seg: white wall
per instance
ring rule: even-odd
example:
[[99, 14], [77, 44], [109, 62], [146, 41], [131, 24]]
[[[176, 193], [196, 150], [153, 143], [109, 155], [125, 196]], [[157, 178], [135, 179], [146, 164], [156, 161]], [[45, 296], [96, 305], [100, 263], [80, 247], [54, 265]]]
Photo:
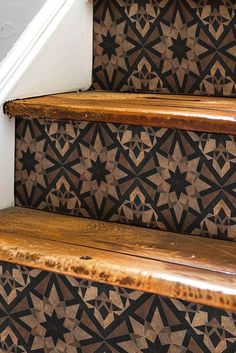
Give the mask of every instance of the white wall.
[[[27, 26], [31, 21], [43, 5], [46, 0], [0, 0], [0, 64], [7, 54], [24, 31]], [[14, 201], [14, 139], [14, 119], [10, 120], [6, 118], [3, 118], [2, 111], [2, 92], [0, 92], [0, 208], [5, 208], [13, 205]], [[1, 80], [1, 85], [3, 75], [0, 74]]]
[[47, 0], [0, 0], [0, 61], [2, 60], [25, 29], [27, 25], [33, 18], [45, 2]]
[[[85, 90], [90, 87], [92, 75], [92, 62], [93, 4], [91, 0], [47, 0], [42, 8], [34, 18], [9, 52], [5, 59], [0, 62], [0, 209], [14, 205], [14, 145], [15, 137], [14, 120], [4, 116], [2, 108], [4, 103], [8, 100], [52, 93], [71, 91], [79, 89]], [[0, 0], [0, 2], [4, 1], [12, 4], [14, 0]], [[39, 0], [29, 0], [34, 3]]]

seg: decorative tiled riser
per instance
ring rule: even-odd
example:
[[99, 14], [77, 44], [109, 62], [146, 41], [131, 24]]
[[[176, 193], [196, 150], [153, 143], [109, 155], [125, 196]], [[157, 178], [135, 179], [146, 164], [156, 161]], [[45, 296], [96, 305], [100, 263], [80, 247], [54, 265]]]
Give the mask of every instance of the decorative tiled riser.
[[224, 96], [236, 96], [236, 0], [209, 1], [191, 0], [142, 0], [138, 1], [116, 0], [105, 1], [101, 0], [94, 0], [94, 89], [125, 91], [140, 91], [145, 92], [152, 91], [166, 93], [182, 93]]
[[119, 222], [192, 234], [196, 234], [232, 240], [236, 239], [236, 137], [176, 130], [114, 124], [67, 121], [52, 121], [44, 120], [34, 121], [21, 118], [16, 122], [16, 179], [15, 183], [16, 205], [110, 221]]
[[90, 282], [69, 277], [4, 263], [0, 263], [0, 353], [131, 353], [223, 353], [232, 353], [236, 351], [236, 314], [213, 309], [206, 306], [193, 304], [140, 292]]

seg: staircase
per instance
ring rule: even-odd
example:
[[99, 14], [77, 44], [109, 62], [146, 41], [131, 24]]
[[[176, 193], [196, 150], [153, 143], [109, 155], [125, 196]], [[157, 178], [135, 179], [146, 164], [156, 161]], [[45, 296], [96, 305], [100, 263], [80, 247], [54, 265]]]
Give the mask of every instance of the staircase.
[[[234, 193], [235, 123], [236, 110], [233, 98], [217, 98], [100, 92], [62, 94], [8, 102], [5, 106], [5, 114], [16, 119], [16, 137], [15, 208], [0, 211], [0, 251], [3, 293], [2, 297], [3, 327], [1, 338], [3, 352], [8, 352], [15, 347], [32, 352], [56, 351], [65, 352], [160, 352], [162, 348], [179, 353], [187, 349], [191, 352], [234, 352], [236, 343], [235, 310], [236, 310]], [[9, 322], [5, 313], [16, 309], [17, 302], [18, 308], [13, 320]]]
[[[94, 5], [94, 40], [93, 83], [91, 90], [86, 92], [72, 92], [6, 102], [4, 109], [7, 116], [16, 120], [15, 156], [15, 207], [0, 211], [0, 353], [236, 353], [236, 216], [235, 212], [236, 200], [236, 115], [235, 42], [236, 8], [233, 0], [215, 2], [192, 0], [139, 1], [95, 0]], [[88, 87], [91, 75], [90, 56], [92, 7], [80, 1], [63, 4], [54, 20], [49, 18], [41, 33], [47, 38], [45, 47], [37, 51], [37, 58], [20, 79], [9, 98], [37, 95]], [[57, 63], [49, 59], [61, 50]], [[67, 88], [60, 89], [65, 77]], [[78, 13], [82, 14], [79, 28]], [[21, 54], [20, 63], [27, 56]], [[55, 34], [51, 35], [51, 23]]]

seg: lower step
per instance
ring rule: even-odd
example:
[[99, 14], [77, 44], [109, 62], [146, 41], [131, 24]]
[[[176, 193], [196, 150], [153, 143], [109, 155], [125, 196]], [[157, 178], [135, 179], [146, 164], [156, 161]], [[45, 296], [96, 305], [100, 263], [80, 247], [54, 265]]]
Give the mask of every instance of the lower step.
[[192, 237], [184, 235], [109, 223], [18, 208], [0, 211], [0, 261], [10, 262], [15, 264], [27, 266], [116, 286], [139, 290], [214, 306], [222, 309], [236, 310], [236, 260], [235, 256], [236, 244], [228, 242], [204, 238]]

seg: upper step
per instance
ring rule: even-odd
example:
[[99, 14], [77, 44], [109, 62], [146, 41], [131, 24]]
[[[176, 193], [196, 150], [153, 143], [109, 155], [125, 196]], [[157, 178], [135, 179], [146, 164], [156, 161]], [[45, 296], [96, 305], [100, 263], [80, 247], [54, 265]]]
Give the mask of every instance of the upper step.
[[185, 300], [197, 303], [211, 305], [221, 309], [236, 310], [236, 244], [212, 239], [193, 237], [160, 231], [85, 219], [19, 208], [0, 211], [0, 261], [3, 261], [73, 276], [88, 280], [144, 291]]
[[196, 97], [184, 95], [139, 94], [131, 93], [91, 92], [82, 92], [80, 93], [69, 93], [46, 96], [42, 97], [12, 101], [5, 104], [5, 113], [11, 116], [26, 116], [33, 119], [44, 118], [68, 120], [76, 120], [119, 123], [157, 127], [173, 128], [186, 130], [230, 134], [236, 134], [236, 101], [234, 98], [204, 97]]

